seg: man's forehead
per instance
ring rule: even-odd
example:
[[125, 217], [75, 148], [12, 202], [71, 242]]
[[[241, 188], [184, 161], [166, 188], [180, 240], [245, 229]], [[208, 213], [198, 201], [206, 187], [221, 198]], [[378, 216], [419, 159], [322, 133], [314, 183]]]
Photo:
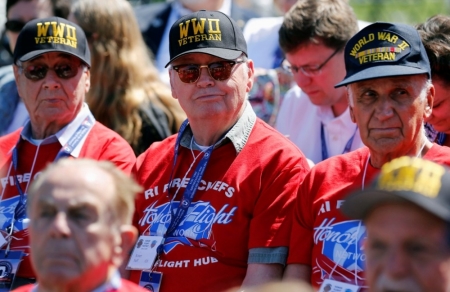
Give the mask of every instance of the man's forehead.
[[23, 63], [29, 63], [45, 61], [53, 61], [61, 59], [64, 59], [76, 62], [81, 62], [78, 58], [72, 55], [66, 53], [56, 52], [48, 52], [50, 53], [45, 53], [38, 56], [30, 60], [28, 60], [25, 62]]
[[173, 61], [174, 64], [183, 64], [189, 62], [195, 63], [202, 62], [218, 61], [225, 60], [223, 59], [209, 54], [201, 53], [190, 53], [179, 57], [179, 58]]
[[397, 86], [406, 86], [417, 85], [421, 84], [421, 82], [425, 80], [426, 76], [423, 74], [418, 75], [410, 75], [398, 76], [378, 78], [371, 79], [355, 82], [348, 85], [353, 86], [356, 88], [367, 87], [374, 88], [388, 85]]

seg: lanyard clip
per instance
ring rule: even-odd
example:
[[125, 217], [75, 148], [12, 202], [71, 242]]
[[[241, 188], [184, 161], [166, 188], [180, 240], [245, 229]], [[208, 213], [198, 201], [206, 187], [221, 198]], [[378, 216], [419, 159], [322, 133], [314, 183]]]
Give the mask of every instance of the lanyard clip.
[[8, 241], [6, 250], [5, 251], [5, 257], [7, 257], [10, 250], [11, 240], [12, 242], [12, 236], [14, 229], [14, 225], [15, 221], [13, 217], [11, 223], [11, 224], [6, 230], [8, 234], [8, 235], [6, 239]]

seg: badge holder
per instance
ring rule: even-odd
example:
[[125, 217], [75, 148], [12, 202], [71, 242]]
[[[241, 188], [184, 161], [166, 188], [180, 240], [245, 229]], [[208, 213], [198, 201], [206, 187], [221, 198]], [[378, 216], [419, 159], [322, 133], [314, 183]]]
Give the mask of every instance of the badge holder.
[[329, 279], [325, 279], [320, 288], [318, 292], [357, 292], [361, 291], [359, 286], [341, 282], [334, 280]]
[[161, 284], [162, 278], [162, 273], [158, 272], [142, 271], [139, 283], [139, 287], [140, 286], [150, 291], [155, 292], [159, 292]]
[[0, 250], [0, 292], [4, 292], [11, 291], [12, 285], [20, 263], [22, 259], [23, 255], [23, 251], [16, 251]]
[[140, 236], [134, 248], [129, 261], [126, 268], [128, 270], [151, 270], [156, 259], [158, 255], [158, 248], [163, 244], [164, 240], [164, 236]]

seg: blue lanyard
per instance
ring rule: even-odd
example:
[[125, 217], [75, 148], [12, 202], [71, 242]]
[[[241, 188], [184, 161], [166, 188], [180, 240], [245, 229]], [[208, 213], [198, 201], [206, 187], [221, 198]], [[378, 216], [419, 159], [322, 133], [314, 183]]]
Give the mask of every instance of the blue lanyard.
[[[85, 119], [70, 138], [68, 142], [64, 145], [55, 157], [55, 161], [61, 158], [70, 156], [73, 151], [83, 139], [87, 135], [94, 124], [95, 120], [91, 113]], [[17, 177], [18, 167], [18, 152], [17, 147], [20, 142], [21, 138], [19, 136], [19, 140], [14, 148], [13, 147], [12, 158], [13, 166], [16, 174], [14, 176], [16, 186], [20, 196], [20, 199], [15, 208], [14, 213], [13, 222], [18, 219], [26, 216], [26, 195], [20, 186], [19, 181]]]
[[447, 135], [446, 134], [442, 132], [438, 132], [436, 141], [439, 146], [440, 144], [442, 147], [444, 143]]
[[[175, 214], [174, 213], [173, 209], [171, 209], [171, 221], [169, 226], [166, 232], [165, 237], [169, 236], [179, 225], [185, 216], [198, 188], [200, 182], [203, 176], [215, 145], [213, 145], [208, 148], [200, 161], [195, 169], [193, 174], [185, 190], [182, 198]], [[178, 157], [179, 149], [181, 138], [188, 124], [188, 120], [185, 120], [181, 126], [176, 141], [174, 152], [174, 157], [172, 169], [170, 176], [169, 185], [169, 191], [171, 186], [174, 171], [176, 163]]]
[[[322, 154], [322, 160], [326, 160], [329, 157], [328, 154], [325, 138], [324, 130], [324, 126], [322, 122], [321, 125], [321, 136]], [[358, 128], [357, 125], [353, 134], [348, 141], [342, 153], [343, 154], [350, 152], [353, 141], [357, 131]]]

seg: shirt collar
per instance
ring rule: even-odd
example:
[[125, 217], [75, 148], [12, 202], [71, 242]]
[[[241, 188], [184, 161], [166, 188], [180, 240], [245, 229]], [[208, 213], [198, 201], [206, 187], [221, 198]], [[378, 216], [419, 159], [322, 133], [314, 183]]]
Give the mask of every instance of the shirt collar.
[[[216, 144], [214, 148], [217, 148], [231, 141], [238, 155], [241, 152], [247, 142], [254, 125], [256, 121], [256, 115], [252, 108], [250, 103], [247, 101], [245, 105], [245, 108], [243, 113], [239, 119], [220, 141]], [[181, 137], [180, 145], [186, 148], [191, 148], [192, 131], [189, 125], [183, 135], [182, 139]], [[195, 150], [201, 150], [193, 142], [192, 147]]]
[[325, 125], [328, 124], [341, 124], [347, 127], [352, 129], [356, 126], [355, 125], [351, 119], [350, 112], [350, 107], [347, 107], [347, 108], [342, 114], [335, 118], [332, 110], [331, 107], [327, 106], [318, 106], [318, 115], [320, 119]]
[[[85, 102], [74, 120], [60, 130], [55, 134], [44, 139], [41, 143], [43, 145], [57, 142], [58, 141], [62, 146], [66, 145], [69, 140], [75, 133], [79, 127], [87, 117], [91, 115], [91, 120], [95, 121], [89, 109], [88, 105]], [[31, 127], [31, 123], [29, 120], [24, 127], [21, 133], [21, 138], [33, 144], [31, 137], [32, 137]], [[78, 158], [79, 154], [87, 135], [85, 135], [83, 139], [71, 153], [71, 156]]]

